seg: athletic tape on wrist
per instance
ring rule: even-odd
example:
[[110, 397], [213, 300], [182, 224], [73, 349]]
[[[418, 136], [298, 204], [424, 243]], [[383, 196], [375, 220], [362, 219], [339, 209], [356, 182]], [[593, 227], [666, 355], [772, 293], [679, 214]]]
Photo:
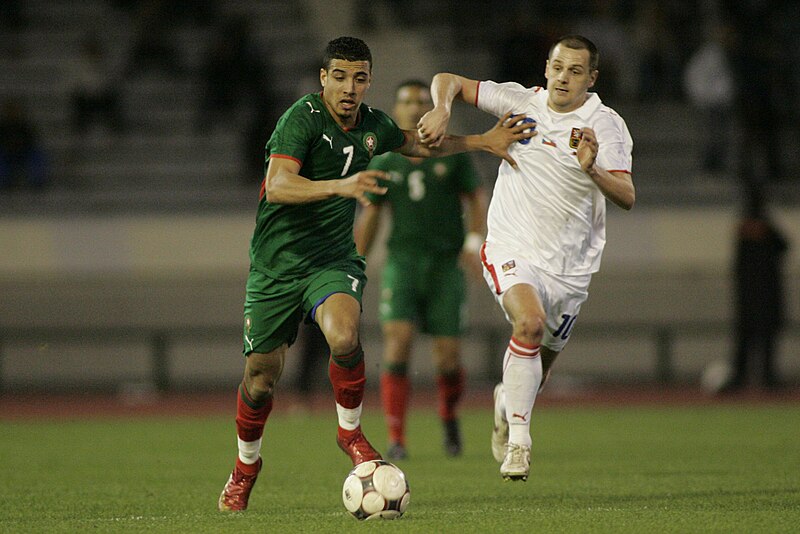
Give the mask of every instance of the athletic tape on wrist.
[[483, 244], [484, 240], [483, 236], [476, 232], [469, 232], [465, 237], [463, 245], [463, 250], [471, 253], [478, 254]]

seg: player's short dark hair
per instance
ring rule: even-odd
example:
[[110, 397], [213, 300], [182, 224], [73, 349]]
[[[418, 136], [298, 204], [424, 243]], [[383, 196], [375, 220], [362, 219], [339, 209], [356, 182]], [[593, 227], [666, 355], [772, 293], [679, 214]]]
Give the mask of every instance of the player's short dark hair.
[[323, 59], [323, 67], [326, 71], [330, 68], [331, 60], [338, 59], [349, 61], [368, 61], [371, 72], [372, 62], [372, 57], [370, 49], [364, 41], [354, 37], [343, 36], [330, 41], [325, 48]]
[[572, 34], [559, 37], [551, 46], [548, 55], [548, 60], [557, 45], [562, 44], [569, 48], [577, 50], [587, 50], [590, 56], [589, 60], [590, 64], [590, 71], [598, 70], [599, 66], [600, 56], [599, 52], [595, 44], [587, 38], [576, 34]]
[[408, 79], [398, 84], [395, 89], [395, 96], [399, 95], [400, 90], [407, 87], [411, 88], [415, 88], [424, 89], [430, 91], [429, 85], [423, 81], [419, 79]]

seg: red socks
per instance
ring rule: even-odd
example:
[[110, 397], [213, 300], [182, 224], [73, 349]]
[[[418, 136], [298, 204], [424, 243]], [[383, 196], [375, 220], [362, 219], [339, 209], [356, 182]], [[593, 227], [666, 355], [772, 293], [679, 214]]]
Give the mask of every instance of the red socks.
[[[253, 447], [256, 452], [260, 447], [260, 442], [266, 421], [272, 409], [273, 401], [271, 396], [264, 401], [259, 403], [253, 400], [242, 381], [239, 387], [239, 393], [237, 397], [237, 410], [236, 421], [237, 433], [240, 443], [240, 447], [244, 446]], [[236, 468], [247, 475], [257, 475], [261, 463], [246, 464], [237, 456]], [[250, 445], [249, 442], [259, 441], [259, 443]], [[240, 442], [248, 442], [247, 445]]]
[[[410, 395], [410, 382], [407, 376], [406, 365], [402, 364], [388, 365], [381, 376], [381, 396], [384, 413], [387, 423], [390, 442], [404, 445], [406, 416]], [[456, 407], [463, 394], [465, 381], [463, 369], [459, 368], [449, 373], [438, 374], [436, 380], [438, 392], [438, 411], [440, 418], [444, 421], [450, 421], [457, 418]]]
[[439, 406], [438, 410], [440, 418], [444, 421], [450, 421], [456, 419], [456, 407], [463, 394], [465, 381], [465, 377], [463, 369], [459, 368], [451, 372], [437, 375], [438, 402]]
[[390, 443], [398, 443], [404, 446], [404, 440], [405, 420], [410, 390], [410, 384], [406, 374], [397, 374], [391, 370], [385, 370], [381, 376], [381, 398], [385, 416], [387, 423]]
[[334, 392], [336, 403], [345, 408], [350, 409], [358, 408], [363, 400], [366, 380], [362, 348], [360, 344], [352, 353], [344, 355], [331, 355], [329, 365], [329, 376]]
[[236, 420], [237, 434], [240, 439], [247, 442], [254, 441], [262, 437], [265, 423], [272, 409], [273, 404], [273, 400], [271, 396], [259, 403], [253, 400], [248, 393], [243, 382], [239, 387], [239, 394], [237, 397], [237, 411]]

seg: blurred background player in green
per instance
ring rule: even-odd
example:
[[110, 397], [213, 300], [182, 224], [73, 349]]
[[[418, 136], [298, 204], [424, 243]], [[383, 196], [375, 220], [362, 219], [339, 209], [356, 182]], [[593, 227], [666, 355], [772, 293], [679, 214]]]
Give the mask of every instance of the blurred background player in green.
[[[383, 369], [381, 376], [381, 396], [389, 434], [388, 458], [406, 459], [405, 422], [410, 393], [408, 371], [415, 328], [434, 337], [432, 347], [438, 394], [438, 410], [444, 429], [444, 446], [446, 454], [453, 456], [461, 454], [462, 446], [456, 409], [464, 389], [465, 378], [460, 358], [460, 337], [464, 327], [465, 279], [460, 262], [480, 276], [479, 250], [483, 240], [486, 215], [486, 205], [479, 178], [468, 155], [463, 153], [441, 158], [415, 158], [396, 153], [388, 153], [372, 160], [368, 169], [386, 171], [391, 177], [384, 196], [371, 196], [372, 204], [364, 209], [357, 223], [356, 242], [360, 253], [366, 255], [370, 250], [378, 233], [384, 206], [390, 206], [392, 226], [387, 243], [388, 255], [382, 274], [379, 314], [384, 338]], [[433, 108], [429, 87], [421, 81], [409, 80], [397, 86], [393, 117], [401, 129], [414, 129], [423, 115]], [[468, 232], [465, 237], [464, 204], [466, 208]]]

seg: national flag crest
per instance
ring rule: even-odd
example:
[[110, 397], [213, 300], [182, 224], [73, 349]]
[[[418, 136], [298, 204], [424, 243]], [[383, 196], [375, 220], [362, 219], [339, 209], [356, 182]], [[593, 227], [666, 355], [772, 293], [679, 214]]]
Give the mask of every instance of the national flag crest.
[[509, 260], [508, 262], [504, 263], [501, 267], [503, 272], [507, 272], [508, 271], [515, 268], [515, 261], [513, 260]]
[[569, 147], [576, 150], [582, 137], [582, 133], [580, 128], [572, 128], [569, 143]]
[[377, 146], [377, 139], [376, 135], [372, 132], [366, 132], [363, 138], [363, 142], [365, 147], [369, 153], [369, 157], [372, 158], [374, 152]]

